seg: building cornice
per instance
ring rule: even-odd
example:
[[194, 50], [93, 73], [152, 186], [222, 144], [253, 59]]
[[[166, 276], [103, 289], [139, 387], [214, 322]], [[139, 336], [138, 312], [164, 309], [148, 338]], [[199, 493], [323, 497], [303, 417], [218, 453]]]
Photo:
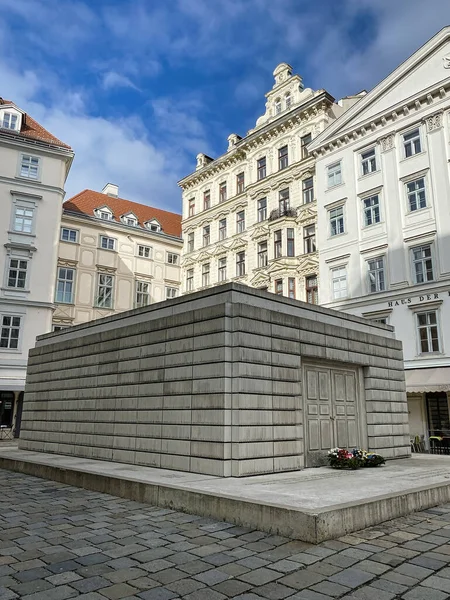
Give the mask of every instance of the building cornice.
[[[20, 186], [34, 190], [44, 191], [57, 193], [64, 197], [65, 193], [64, 189], [59, 187], [46, 185], [41, 183], [37, 181], [29, 181], [23, 178], [15, 178], [7, 177], [0, 175], [0, 183], [5, 183], [9, 185]], [[13, 195], [31, 195], [36, 197], [36, 194], [29, 194], [29, 192], [22, 192], [19, 190], [14, 190]]]

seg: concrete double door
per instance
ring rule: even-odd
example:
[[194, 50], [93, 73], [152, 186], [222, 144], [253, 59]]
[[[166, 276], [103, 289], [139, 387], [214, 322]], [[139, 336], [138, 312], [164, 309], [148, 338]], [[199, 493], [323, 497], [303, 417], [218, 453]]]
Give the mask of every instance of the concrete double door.
[[303, 368], [304, 394], [305, 460], [305, 466], [310, 467], [319, 466], [325, 464], [328, 450], [335, 447], [355, 448], [364, 445], [365, 434], [362, 430], [361, 381], [360, 369], [351, 367], [347, 368], [306, 364]]

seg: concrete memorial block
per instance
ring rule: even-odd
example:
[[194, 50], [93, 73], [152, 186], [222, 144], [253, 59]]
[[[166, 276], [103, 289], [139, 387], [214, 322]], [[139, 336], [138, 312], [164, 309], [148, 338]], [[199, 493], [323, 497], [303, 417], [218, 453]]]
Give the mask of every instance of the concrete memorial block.
[[20, 445], [21, 449], [74, 455], [228, 477], [236, 477], [297, 469], [322, 464], [329, 448], [337, 446], [359, 446], [382, 453], [387, 458], [410, 456], [402, 350], [390, 326], [231, 283], [39, 337], [30, 355]]

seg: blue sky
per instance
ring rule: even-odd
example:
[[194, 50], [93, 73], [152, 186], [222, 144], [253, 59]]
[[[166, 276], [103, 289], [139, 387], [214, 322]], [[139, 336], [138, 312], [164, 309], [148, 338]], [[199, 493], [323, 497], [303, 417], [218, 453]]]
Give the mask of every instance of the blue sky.
[[101, 190], [106, 182], [118, 183], [121, 197], [179, 212], [182, 197], [176, 182], [194, 169], [197, 152], [218, 156], [226, 150], [226, 137], [233, 132], [244, 135], [264, 111], [264, 95], [273, 85], [272, 71], [279, 62], [288, 62], [304, 78], [305, 87], [324, 88], [337, 99], [373, 86], [446, 24], [450, 24], [450, 0], [128, 0], [0, 0], [0, 96], [14, 101], [75, 150], [76, 156], [66, 187], [67, 198], [85, 188]]

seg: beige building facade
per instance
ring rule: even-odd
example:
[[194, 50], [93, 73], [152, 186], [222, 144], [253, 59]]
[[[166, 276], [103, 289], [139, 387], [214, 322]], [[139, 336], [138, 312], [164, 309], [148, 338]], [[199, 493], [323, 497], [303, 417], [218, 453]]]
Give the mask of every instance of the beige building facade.
[[55, 288], [54, 276], [56, 265], [58, 239], [65, 182], [73, 159], [72, 149], [47, 131], [29, 115], [13, 103], [0, 98], [0, 203], [1, 207], [0, 232], [0, 270], [1, 274], [0, 295], [0, 439], [18, 435], [29, 348], [34, 347], [37, 335], [51, 331]]
[[244, 138], [232, 133], [228, 138], [228, 149], [225, 154], [214, 160], [203, 154], [198, 154], [196, 171], [178, 182], [183, 191], [183, 292], [187, 293], [230, 281], [235, 281], [290, 297], [317, 303], [318, 264], [316, 242], [316, 216], [314, 159], [308, 154], [307, 145], [344, 110], [326, 91], [305, 88], [300, 75], [293, 75], [291, 65], [282, 62], [274, 71], [275, 82], [273, 87], [266, 95], [266, 111]]
[[119, 198], [118, 187], [108, 183], [101, 193], [87, 189], [64, 203], [60, 232], [55, 294], [56, 309], [53, 318], [53, 331], [179, 296], [181, 277], [181, 215], [165, 211]]

